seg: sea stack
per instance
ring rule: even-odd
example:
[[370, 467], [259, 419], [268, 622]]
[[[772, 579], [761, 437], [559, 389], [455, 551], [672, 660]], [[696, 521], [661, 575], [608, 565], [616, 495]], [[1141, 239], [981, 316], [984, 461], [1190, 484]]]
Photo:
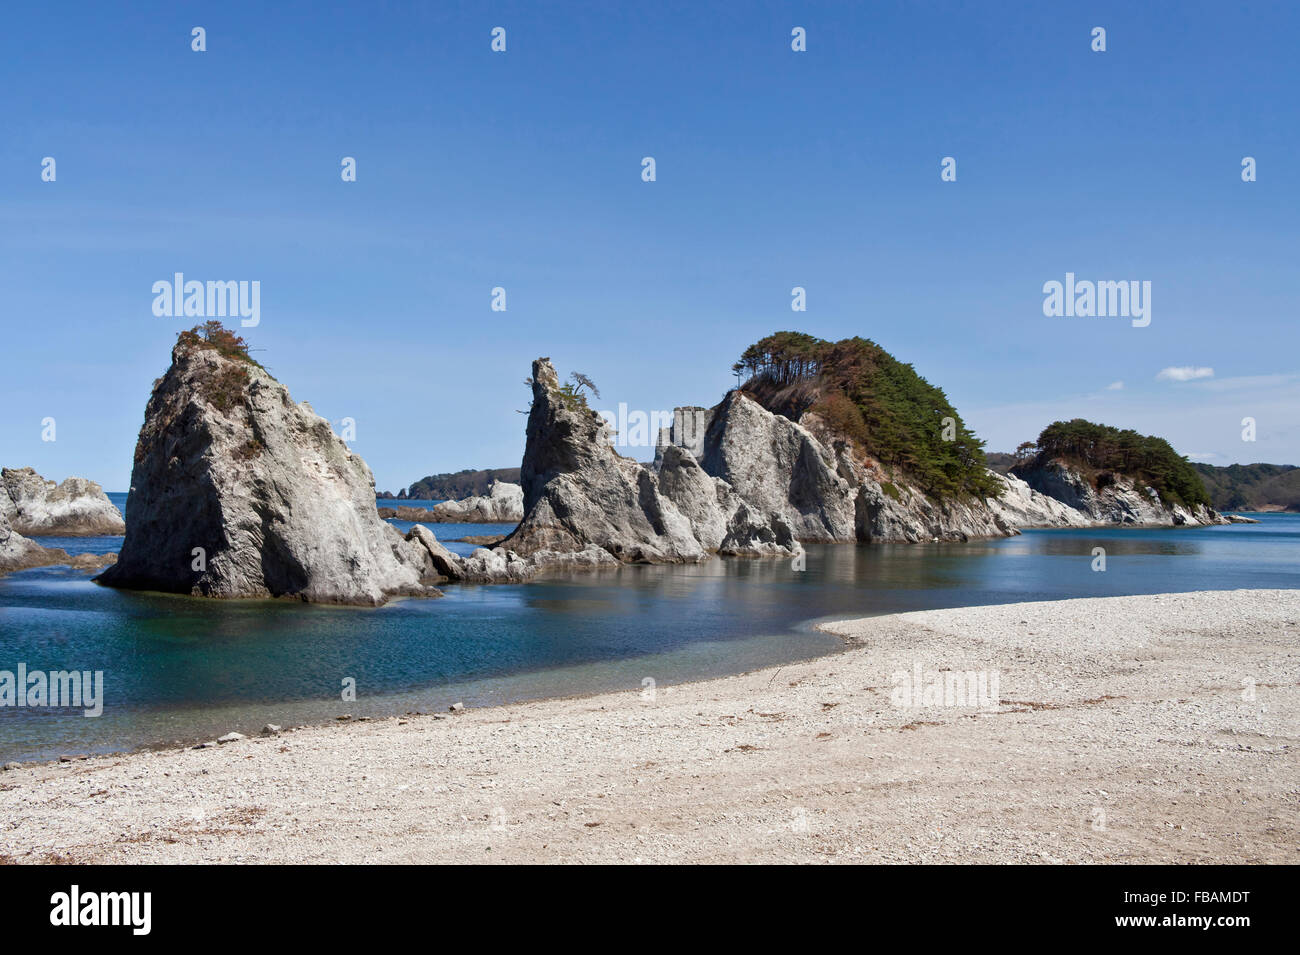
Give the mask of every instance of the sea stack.
[[[717, 481], [718, 497], [735, 539], [738, 514], [731, 514], [737, 500], [763, 524], [779, 532], [784, 527], [800, 542], [911, 542], [1009, 536], [1018, 532], [1001, 519], [989, 502], [973, 498], [936, 499], [912, 485], [901, 471], [889, 472], [847, 436], [830, 428], [818, 415], [806, 411], [798, 422], [765, 408], [753, 395], [736, 389], [711, 409], [678, 408], [674, 417], [694, 416], [696, 423], [686, 434], [701, 434], [699, 462], [673, 428], [661, 431], [656, 457], [660, 465], [660, 483], [680, 507], [686, 508], [678, 493], [680, 462], [687, 460]], [[726, 543], [718, 552], [744, 554], [748, 551]]]
[[516, 531], [497, 546], [531, 558], [538, 567], [580, 553], [585, 564], [602, 551], [622, 563], [702, 562], [712, 554], [758, 557], [789, 556], [803, 552], [790, 526], [781, 516], [743, 501], [726, 482], [708, 476], [685, 447], [670, 449], [658, 471], [616, 452], [609, 423], [570, 389], [562, 388], [549, 358], [533, 362], [532, 397], [521, 476], [525, 516]]
[[708, 556], [692, 532], [690, 521], [660, 492], [655, 476], [639, 462], [622, 456], [613, 448], [608, 422], [582, 400], [563, 391], [549, 358], [538, 358], [532, 365], [532, 402], [527, 425], [525, 450], [521, 468], [524, 520], [500, 546], [527, 557], [539, 552], [574, 553], [594, 544], [621, 562], [696, 562]]
[[109, 586], [226, 598], [288, 597], [314, 602], [377, 606], [395, 595], [438, 595], [425, 550], [378, 518], [371, 470], [306, 403], [294, 403], [287, 389], [249, 356], [244, 342], [215, 322], [180, 334], [168, 372], [155, 383], [135, 451], [124, 544], [117, 564], [96, 579]]

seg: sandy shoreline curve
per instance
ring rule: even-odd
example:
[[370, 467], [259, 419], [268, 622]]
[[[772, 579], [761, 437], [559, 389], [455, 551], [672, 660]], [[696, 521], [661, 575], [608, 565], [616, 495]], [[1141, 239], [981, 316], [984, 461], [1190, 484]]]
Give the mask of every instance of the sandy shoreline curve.
[[[1300, 590], [1240, 590], [1054, 601], [917, 612], [821, 624], [853, 644], [846, 651], [751, 673], [645, 690], [504, 705], [447, 716], [412, 716], [300, 729], [205, 749], [166, 749], [32, 766], [0, 774], [0, 862], [160, 863], [711, 862], [1271, 863], [1300, 861]], [[995, 691], [996, 698], [975, 698], [976, 685]]]

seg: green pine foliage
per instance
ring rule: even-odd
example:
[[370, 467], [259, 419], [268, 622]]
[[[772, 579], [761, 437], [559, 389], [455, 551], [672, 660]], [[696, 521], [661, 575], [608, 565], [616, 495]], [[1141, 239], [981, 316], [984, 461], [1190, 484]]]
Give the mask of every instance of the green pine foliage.
[[1221, 511], [1244, 510], [1248, 511], [1273, 510], [1300, 511], [1300, 467], [1259, 463], [1243, 465], [1217, 466], [1197, 462], [1193, 465], [1201, 476], [1215, 508]]
[[1013, 469], [1032, 468], [1054, 460], [1060, 460], [1083, 471], [1099, 489], [1113, 481], [1116, 475], [1124, 475], [1142, 485], [1153, 488], [1166, 503], [1179, 503], [1188, 507], [1212, 504], [1199, 472], [1187, 459], [1177, 454], [1166, 440], [1077, 418], [1052, 423], [1040, 433], [1035, 449], [1022, 446], [1023, 452], [1033, 451], [1034, 455], [1028, 462]]
[[899, 362], [877, 344], [860, 336], [832, 343], [801, 332], [784, 331], [768, 336], [746, 349], [731, 370], [744, 380], [741, 388], [770, 409], [796, 420], [807, 410], [819, 414], [832, 429], [853, 439], [861, 449], [900, 472], [931, 497], [990, 497], [1000, 492], [1000, 486], [986, 471], [983, 444], [965, 425], [941, 389], [930, 384], [909, 364]]

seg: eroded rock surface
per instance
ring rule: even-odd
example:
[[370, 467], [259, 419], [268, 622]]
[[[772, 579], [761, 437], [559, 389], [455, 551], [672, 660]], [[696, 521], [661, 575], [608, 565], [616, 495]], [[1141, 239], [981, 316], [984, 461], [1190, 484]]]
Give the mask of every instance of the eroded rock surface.
[[[706, 413], [700, 469], [726, 487], [718, 494], [729, 514], [743, 504], [747, 512], [780, 537], [784, 526], [794, 540], [805, 542], [959, 540], [1006, 535], [1015, 533], [985, 501], [936, 501], [908, 484], [891, 482], [882, 467], [843, 438], [829, 431], [816, 415], [806, 414], [800, 424], [770, 411], [742, 392], [734, 391]], [[699, 477], [669, 479], [664, 475], [679, 468], [680, 452], [661, 446], [657, 454], [663, 483], [695, 500], [703, 495]], [[671, 440], [678, 428], [661, 434], [661, 440]], [[731, 552], [726, 544], [719, 552]]]
[[99, 484], [84, 478], [69, 477], [60, 484], [45, 479], [29, 467], [15, 469], [7, 468], [0, 470], [0, 505], [14, 530], [25, 535], [48, 536], [117, 536], [126, 532], [122, 515], [109, 499]]
[[[935, 540], [963, 540], [1014, 535], [1023, 527], [1081, 527], [1111, 524], [1190, 525], [1225, 522], [1221, 516], [1206, 507], [1191, 509], [1164, 503], [1148, 488], [1145, 493], [1121, 475], [1098, 492], [1077, 472], [1058, 466], [1023, 478], [989, 472], [1002, 485], [999, 497], [935, 499], [886, 469], [844, 437], [829, 430], [817, 415], [806, 412], [798, 423], [770, 411], [744, 392], [733, 391], [712, 409], [676, 408], [673, 428], [661, 430], [655, 460], [661, 487], [692, 523], [697, 537], [709, 547], [728, 554], [724, 528], [742, 503], [771, 530], [784, 523], [798, 541], [913, 542]], [[709, 506], [716, 498], [720, 511]]]
[[116, 554], [85, 554], [71, 555], [62, 549], [44, 547], [24, 537], [13, 528], [5, 512], [0, 508], [0, 576], [17, 571], [41, 566], [65, 565], [78, 570], [97, 569], [113, 563], [116, 559]]
[[287, 388], [248, 358], [183, 337], [173, 350], [171, 367], [153, 388], [136, 448], [124, 543], [118, 563], [97, 579], [108, 585], [224, 598], [291, 597], [313, 602], [377, 605], [396, 595], [436, 595], [425, 550], [378, 518], [371, 471], [306, 403], [294, 403]]
[[1092, 526], [1100, 523], [1083, 512], [1032, 488], [1024, 481], [1014, 475], [1003, 475], [990, 470], [991, 475], [1004, 486], [1000, 497], [989, 498], [986, 502], [996, 515], [1009, 526], [1019, 528], [1042, 527], [1077, 527]]
[[620, 456], [610, 442], [609, 424], [598, 413], [566, 399], [549, 358], [533, 362], [533, 401], [529, 416], [521, 476], [525, 516], [519, 526], [499, 547], [524, 556], [579, 553], [594, 545], [620, 562], [693, 562], [707, 559], [708, 553], [693, 533], [691, 523], [659, 489], [655, 475], [640, 462]]
[[1190, 509], [1178, 503], [1162, 500], [1154, 487], [1140, 487], [1130, 478], [1122, 474], [1111, 474], [1108, 483], [1098, 489], [1081, 473], [1060, 461], [1049, 461], [1040, 466], [1016, 470], [1016, 474], [1031, 488], [1077, 510], [1096, 523], [1124, 525], [1193, 526], [1230, 523], [1222, 515], [1203, 504]]
[[[518, 523], [524, 516], [524, 497], [522, 487], [517, 484], [495, 481], [486, 495], [473, 496], [460, 500], [439, 502], [430, 510], [428, 520], [447, 523]], [[398, 508], [400, 518], [404, 508]]]

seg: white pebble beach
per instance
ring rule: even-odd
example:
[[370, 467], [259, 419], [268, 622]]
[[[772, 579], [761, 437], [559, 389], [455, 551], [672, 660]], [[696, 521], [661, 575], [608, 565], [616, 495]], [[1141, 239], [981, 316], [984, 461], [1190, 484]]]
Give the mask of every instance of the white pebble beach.
[[[0, 774], [0, 861], [15, 863], [366, 863], [678, 863], [685, 862], [1292, 863], [1300, 861], [1300, 590], [1242, 590], [1013, 604], [875, 617], [826, 625], [847, 640], [843, 653], [723, 679], [592, 696], [296, 729], [201, 749], [168, 749], [21, 767]], [[919, 670], [995, 675], [998, 699], [989, 706], [898, 705], [895, 674]]]

